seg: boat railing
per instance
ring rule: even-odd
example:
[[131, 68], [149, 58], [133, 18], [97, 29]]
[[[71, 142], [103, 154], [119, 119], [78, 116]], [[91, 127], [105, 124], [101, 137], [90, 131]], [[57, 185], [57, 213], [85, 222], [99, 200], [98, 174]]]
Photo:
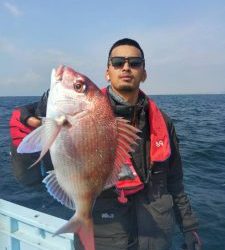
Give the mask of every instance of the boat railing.
[[0, 250], [74, 250], [73, 238], [73, 234], [68, 234], [58, 235], [53, 237], [54, 232], [63, 225], [66, 221], [62, 219], [31, 209], [27, 208], [5, 200], [0, 199]]

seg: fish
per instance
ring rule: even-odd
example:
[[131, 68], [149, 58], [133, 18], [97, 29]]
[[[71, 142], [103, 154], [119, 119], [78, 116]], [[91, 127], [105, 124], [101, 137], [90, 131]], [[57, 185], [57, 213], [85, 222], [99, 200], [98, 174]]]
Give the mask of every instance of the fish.
[[129, 153], [134, 151], [133, 147], [137, 142], [139, 138], [138, 134], [140, 130], [130, 125], [128, 121], [120, 117], [115, 117], [108, 97], [86, 76], [76, 71], [70, 67], [61, 65], [56, 69], [52, 70], [50, 87], [46, 115], [41, 126], [37, 128], [24, 138], [17, 149], [17, 153], [24, 153], [41, 152], [39, 157], [31, 167], [41, 160], [49, 149], [54, 169], [50, 171], [43, 181], [45, 184], [49, 193], [62, 204], [75, 211], [74, 215], [70, 218], [68, 222], [56, 231], [54, 235], [65, 233], [77, 233], [82, 244], [85, 250], [95, 250], [92, 213], [92, 209], [96, 199], [103, 190], [114, 186], [118, 179], [119, 174], [126, 159], [130, 157]]

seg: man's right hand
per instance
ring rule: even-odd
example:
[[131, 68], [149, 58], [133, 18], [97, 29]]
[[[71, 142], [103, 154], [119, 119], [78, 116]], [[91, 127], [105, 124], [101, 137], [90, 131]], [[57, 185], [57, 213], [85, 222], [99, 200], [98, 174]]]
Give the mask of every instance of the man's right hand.
[[42, 120], [38, 118], [34, 117], [29, 117], [26, 122], [27, 124], [28, 125], [34, 128], [36, 128], [40, 126], [41, 126], [42, 122]]

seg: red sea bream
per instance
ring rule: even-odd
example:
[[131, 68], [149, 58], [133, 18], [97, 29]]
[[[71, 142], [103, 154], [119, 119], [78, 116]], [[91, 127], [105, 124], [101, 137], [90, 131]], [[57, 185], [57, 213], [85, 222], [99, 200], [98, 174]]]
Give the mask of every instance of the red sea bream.
[[96, 197], [100, 194], [103, 189], [114, 185], [118, 178], [118, 174], [124, 162], [129, 156], [129, 152], [132, 151], [131, 145], [136, 143], [138, 130], [128, 124], [126, 120], [115, 117], [107, 97], [101, 91], [90, 79], [68, 67], [60, 66], [57, 70], [53, 70], [51, 84], [47, 106], [47, 113], [42, 125], [29, 134], [18, 147], [18, 153], [25, 153], [41, 151], [38, 162], [49, 149], [54, 168], [44, 180], [49, 193], [60, 202], [71, 209], [76, 210], [74, 216], [62, 227], [56, 231], [56, 234], [71, 232], [77, 233], [85, 249], [86, 250], [95, 250], [94, 241], [92, 214], [92, 210]]

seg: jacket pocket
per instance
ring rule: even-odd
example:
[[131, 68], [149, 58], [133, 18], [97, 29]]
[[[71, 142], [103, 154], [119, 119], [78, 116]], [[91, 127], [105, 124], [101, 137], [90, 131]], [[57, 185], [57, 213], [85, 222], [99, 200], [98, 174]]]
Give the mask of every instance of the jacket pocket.
[[[104, 234], [110, 233], [108, 234], [127, 232], [130, 230], [130, 222], [132, 221], [133, 215], [133, 210], [130, 202], [128, 201], [127, 203], [123, 204], [119, 203], [116, 199], [99, 199], [95, 204], [94, 208], [93, 209], [93, 218], [96, 229], [98, 227], [100, 230], [101, 226]], [[111, 228], [111, 230], [107, 231], [106, 228], [107, 227]]]
[[162, 229], [168, 229], [172, 230], [173, 229], [175, 220], [173, 208], [173, 199], [171, 195], [170, 194], [166, 194], [164, 195], [163, 195], [159, 198], [153, 202], [151, 202], [149, 208], [153, 218], [157, 225]]
[[167, 211], [172, 209], [173, 207], [173, 199], [171, 195], [169, 194], [165, 194], [163, 195], [159, 198], [156, 200], [152, 202], [151, 203], [151, 207], [157, 211], [157, 212], [162, 213], [167, 212]]
[[134, 217], [133, 213], [134, 209], [132, 209], [132, 205], [129, 201], [124, 204], [119, 203], [115, 197], [115, 199], [111, 198], [112, 199], [99, 199], [97, 200], [93, 209], [94, 233], [95, 235], [96, 249], [103, 250], [108, 249], [117, 250], [121, 249], [126, 250], [130, 237], [132, 237], [134, 228]]

